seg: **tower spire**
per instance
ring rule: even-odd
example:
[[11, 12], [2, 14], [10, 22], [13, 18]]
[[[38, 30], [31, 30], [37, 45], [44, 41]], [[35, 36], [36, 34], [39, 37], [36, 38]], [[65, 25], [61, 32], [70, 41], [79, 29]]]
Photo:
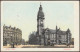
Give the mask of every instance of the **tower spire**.
[[37, 17], [42, 16], [40, 17], [44, 17], [44, 12], [43, 14], [42, 7], [41, 3], [40, 1], [40, 5]]

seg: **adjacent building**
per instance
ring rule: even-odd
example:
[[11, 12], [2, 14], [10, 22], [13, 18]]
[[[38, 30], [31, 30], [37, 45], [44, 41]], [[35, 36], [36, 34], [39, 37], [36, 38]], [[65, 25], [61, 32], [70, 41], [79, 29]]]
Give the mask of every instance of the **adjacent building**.
[[22, 42], [22, 31], [18, 28], [9, 26], [5, 26], [4, 24], [3, 29], [3, 45], [12, 44], [18, 45], [22, 43], [21, 40]]

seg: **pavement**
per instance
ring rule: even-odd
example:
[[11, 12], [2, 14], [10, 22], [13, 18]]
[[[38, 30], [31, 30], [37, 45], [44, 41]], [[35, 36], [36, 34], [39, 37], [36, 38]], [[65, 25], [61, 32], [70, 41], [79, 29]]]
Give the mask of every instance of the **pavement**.
[[24, 48], [74, 48], [74, 45], [67, 46], [65, 45], [56, 45], [52, 46], [48, 45], [49, 46], [39, 45], [29, 45], [31, 46], [28, 45], [26, 46], [21, 47]]
[[[74, 45], [66, 46], [68, 45], [56, 45], [52, 46], [48, 45], [49, 46], [39, 45], [15, 45], [15, 48], [74, 48]], [[10, 48], [12, 46], [2, 46], [5, 48]]]

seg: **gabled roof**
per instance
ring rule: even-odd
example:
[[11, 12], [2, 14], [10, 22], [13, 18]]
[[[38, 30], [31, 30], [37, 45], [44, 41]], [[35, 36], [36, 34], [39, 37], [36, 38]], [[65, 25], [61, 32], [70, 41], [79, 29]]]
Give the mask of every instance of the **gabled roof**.
[[[50, 32], [51, 34], [55, 34], [56, 32], [57, 31], [52, 29], [46, 28], [45, 30], [46, 32]], [[62, 31], [58, 29], [57, 33], [60, 35], [66, 35], [66, 31]]]
[[51, 33], [56, 33], [56, 30], [51, 29], [47, 28], [44, 30]]
[[56, 30], [50, 29], [48, 30], [52, 33], [56, 33]]
[[58, 31], [57, 33], [60, 35], [66, 35], [66, 31]]

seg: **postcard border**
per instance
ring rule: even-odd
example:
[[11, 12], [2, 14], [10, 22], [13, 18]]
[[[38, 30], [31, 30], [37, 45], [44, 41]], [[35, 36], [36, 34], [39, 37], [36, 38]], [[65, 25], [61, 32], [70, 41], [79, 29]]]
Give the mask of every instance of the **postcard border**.
[[[1, 1], [79, 1], [79, 0], [2, 0], [0, 1], [0, 34], [1, 34]], [[80, 51], [80, 32], [79, 32], [79, 51], [46, 51], [46, 52], [79, 52]], [[45, 51], [17, 51], [17, 52], [45, 52]], [[1, 51], [1, 52], [15, 52], [15, 51]], [[80, 14], [79, 14], [79, 20], [80, 20]], [[0, 41], [1, 41], [1, 35], [0, 35]], [[1, 43], [0, 43], [0, 48], [1, 48]], [[79, 2], [79, 5], [80, 5], [80, 2]], [[80, 13], [80, 10], [79, 10], [79, 13]], [[79, 23], [79, 26], [80, 26], [80, 23]], [[80, 30], [80, 27], [79, 27], [79, 30]], [[80, 7], [79, 8], [80, 8]], [[80, 21], [79, 21], [80, 22]], [[1, 49], [0, 49], [1, 50]]]

